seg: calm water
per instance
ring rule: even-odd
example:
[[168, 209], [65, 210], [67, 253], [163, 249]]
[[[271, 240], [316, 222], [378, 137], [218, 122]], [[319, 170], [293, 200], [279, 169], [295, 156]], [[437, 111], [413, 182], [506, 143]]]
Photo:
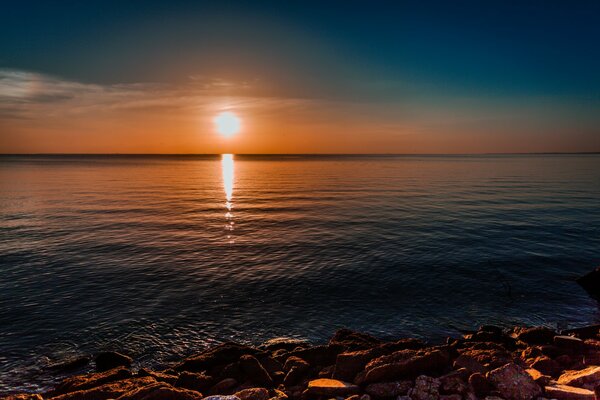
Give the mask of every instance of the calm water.
[[27, 380], [36, 385], [21, 385], [32, 390], [51, 383], [43, 367], [50, 362], [103, 349], [123, 349], [144, 364], [160, 364], [188, 354], [208, 344], [230, 339], [255, 343], [281, 334], [321, 341], [343, 326], [384, 336], [423, 336], [439, 338], [482, 323], [576, 325], [599, 321], [598, 307], [572, 280], [600, 264], [600, 155], [556, 156], [247, 157], [0, 157], [0, 393]]

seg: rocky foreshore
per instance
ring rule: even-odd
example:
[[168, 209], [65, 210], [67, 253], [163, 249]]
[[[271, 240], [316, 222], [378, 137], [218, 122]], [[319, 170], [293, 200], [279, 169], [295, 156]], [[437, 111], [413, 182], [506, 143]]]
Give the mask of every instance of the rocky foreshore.
[[[341, 329], [325, 345], [313, 345], [301, 340], [277, 338], [254, 347], [233, 343], [225, 343], [183, 360], [164, 370], [132, 369], [132, 359], [126, 355], [110, 352], [98, 354], [94, 361], [96, 372], [68, 377], [50, 391], [39, 394], [13, 394], [6, 399], [100, 400], [114, 399], [125, 400], [285, 400], [335, 399], [356, 400], [385, 399], [408, 400], [524, 400], [541, 399], [576, 400], [600, 400], [600, 325], [558, 332], [545, 327], [517, 328], [506, 330], [493, 326], [484, 326], [457, 339], [449, 337], [443, 345], [429, 345], [421, 340], [406, 338], [393, 341], [382, 341], [370, 335]], [[86, 360], [74, 360], [57, 368], [74, 367]]]

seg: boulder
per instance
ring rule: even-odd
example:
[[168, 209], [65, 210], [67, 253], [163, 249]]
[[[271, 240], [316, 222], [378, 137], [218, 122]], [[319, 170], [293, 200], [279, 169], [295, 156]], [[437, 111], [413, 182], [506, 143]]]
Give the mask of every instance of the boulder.
[[3, 397], [3, 400], [43, 400], [43, 398], [40, 394], [26, 393], [21, 393], [17, 394], [14, 394]]
[[264, 388], [248, 388], [235, 393], [234, 396], [238, 397], [241, 400], [268, 400], [270, 397], [269, 391]]
[[551, 344], [556, 333], [552, 330], [546, 327], [533, 327], [531, 328], [525, 328], [516, 333], [516, 338], [521, 341], [530, 345], [534, 345]]
[[371, 348], [381, 344], [382, 341], [370, 335], [353, 331], [348, 329], [339, 329], [329, 341], [329, 345], [338, 345], [343, 347], [346, 351], [362, 350]]
[[343, 351], [343, 347], [338, 345], [322, 345], [318, 346], [315, 346], [302, 349], [297, 349], [289, 353], [288, 356], [295, 356], [304, 360], [312, 366], [325, 366], [334, 364], [336, 359], [337, 355]]
[[240, 400], [237, 396], [233, 395], [213, 395], [205, 397], [204, 396], [203, 400]]
[[541, 356], [534, 359], [530, 366], [530, 367], [535, 369], [546, 375], [555, 376], [559, 373], [561, 369], [560, 364], [556, 361], [546, 356]]
[[418, 351], [412, 350], [402, 350], [389, 355], [380, 357], [367, 364], [364, 371], [359, 374], [355, 379], [355, 383], [360, 384], [365, 384], [377, 382], [393, 381], [416, 376], [420, 374], [434, 374], [438, 373], [448, 366], [449, 360], [449, 353], [436, 349], [431, 351], [427, 350]]
[[492, 385], [484, 375], [478, 372], [475, 372], [469, 376], [468, 380], [469, 384], [473, 390], [474, 393], [479, 397], [483, 397], [489, 393], [492, 389]]
[[591, 325], [578, 328], [569, 329], [561, 331], [561, 335], [569, 335], [577, 337], [581, 339], [597, 339], [600, 332], [600, 324], [594, 324], [596, 325]]
[[80, 356], [78, 357], [70, 358], [66, 360], [50, 364], [47, 368], [49, 369], [63, 371], [69, 371], [82, 368], [89, 364], [90, 360], [89, 356]]
[[462, 396], [459, 394], [443, 394], [439, 395], [439, 400], [462, 400]]
[[573, 351], [580, 351], [584, 349], [585, 345], [584, 341], [578, 338], [571, 336], [560, 335], [554, 337], [554, 343], [557, 347], [568, 350]]
[[351, 383], [344, 382], [339, 380], [323, 378], [312, 380], [308, 383], [308, 387], [306, 391], [307, 395], [320, 396], [331, 396], [335, 397], [340, 396], [347, 396], [357, 394], [360, 390], [358, 386]]
[[371, 396], [378, 398], [396, 397], [400, 395], [404, 395], [408, 393], [412, 386], [412, 381], [408, 380], [403, 381], [385, 382], [373, 383], [366, 386], [365, 392]]
[[476, 357], [468, 354], [462, 354], [456, 358], [452, 366], [456, 369], [464, 368], [465, 369], [472, 373], [486, 373], [488, 369], [484, 365], [478, 361]]
[[102, 352], [96, 355], [95, 360], [96, 370], [100, 372], [106, 371], [118, 367], [130, 367], [133, 361], [131, 357], [117, 352], [110, 351], [106, 352]]
[[115, 399], [125, 394], [140, 388], [156, 383], [153, 377], [140, 377], [112, 382], [91, 388], [87, 389], [69, 392], [52, 398], [58, 400], [100, 400]]
[[580, 388], [564, 385], [560, 385], [545, 386], [545, 393], [548, 398], [560, 400], [595, 400], [595, 395], [593, 391], [586, 389]]
[[74, 376], [66, 379], [56, 386], [56, 388], [50, 392], [48, 397], [51, 397], [70, 392], [84, 390], [105, 384], [111, 382], [129, 378], [133, 375], [129, 370], [122, 367], [119, 367], [105, 372]]
[[300, 347], [302, 348], [307, 347], [311, 344], [307, 340], [303, 339], [283, 337], [279, 337], [268, 340], [258, 346], [259, 349], [273, 352], [277, 350], [285, 350], [290, 351]]
[[258, 385], [266, 387], [273, 387], [273, 381], [268, 373], [261, 364], [254, 356], [250, 355], [243, 355], [239, 361], [241, 369], [243, 373], [249, 380]]
[[573, 370], [565, 371], [557, 380], [558, 383], [562, 385], [572, 386], [590, 389], [594, 390], [594, 387], [600, 384], [600, 366], [591, 366], [582, 370], [574, 371]]
[[146, 376], [150, 376], [154, 378], [158, 382], [165, 382], [169, 384], [174, 385], [178, 379], [177, 375], [168, 374], [168, 373], [149, 370], [145, 368], [141, 368], [138, 372], [137, 376], [142, 377]]
[[457, 370], [459, 371], [454, 371], [440, 377], [440, 393], [447, 394], [462, 394], [468, 392], [468, 386], [465, 379], [468, 379], [468, 371], [465, 375], [466, 370]]
[[600, 299], [600, 266], [592, 271], [585, 275], [577, 279], [576, 282], [591, 296], [597, 299]]
[[414, 387], [410, 390], [410, 396], [412, 400], [435, 400], [439, 399], [439, 389], [440, 383], [439, 379], [434, 378], [427, 376], [422, 375], [416, 378]]
[[227, 378], [220, 381], [214, 385], [209, 390], [210, 394], [228, 394], [232, 393], [234, 388], [238, 387], [238, 381], [232, 378]]
[[203, 352], [198, 355], [188, 358], [175, 367], [178, 371], [182, 371], [199, 372], [208, 370], [216, 366], [229, 364], [234, 362], [244, 355], [256, 355], [261, 352], [250, 347], [234, 343], [228, 342]]
[[283, 370], [287, 372], [291, 370], [293, 367], [297, 367], [302, 370], [307, 371], [310, 367], [310, 366], [307, 362], [300, 358], [295, 356], [290, 356], [286, 361], [283, 367]]
[[118, 397], [118, 400], [162, 400], [166, 399], [171, 400], [202, 400], [202, 394], [198, 392], [190, 390], [176, 388], [164, 382], [159, 382], [154, 384], [143, 387]]
[[178, 376], [174, 386], [175, 386], [200, 392], [204, 392], [208, 390], [214, 383], [213, 378], [202, 373], [195, 373], [184, 371]]
[[542, 386], [546, 386], [547, 385], [551, 382], [552, 378], [550, 376], [546, 375], [545, 375], [539, 371], [533, 368], [527, 368], [526, 371], [538, 385]]
[[513, 363], [509, 363], [499, 368], [493, 370], [488, 373], [488, 378], [503, 398], [510, 400], [531, 400], [541, 394], [541, 388], [524, 369]]

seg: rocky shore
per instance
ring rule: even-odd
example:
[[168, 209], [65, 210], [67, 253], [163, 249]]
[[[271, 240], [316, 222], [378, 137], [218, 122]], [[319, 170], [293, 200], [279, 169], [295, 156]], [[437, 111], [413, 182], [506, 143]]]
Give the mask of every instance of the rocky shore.
[[[278, 338], [254, 347], [233, 343], [225, 343], [183, 360], [163, 370], [131, 369], [133, 359], [120, 353], [110, 352], [98, 354], [93, 361], [96, 372], [67, 378], [50, 391], [39, 394], [14, 394], [5, 398], [13, 400], [105, 400], [109, 399], [130, 400], [285, 400], [335, 399], [356, 400], [385, 399], [408, 400], [531, 400], [535, 399], [586, 400], [600, 399], [600, 325], [559, 332], [543, 327], [504, 329], [494, 326], [483, 326], [459, 338], [450, 338], [442, 345], [429, 345], [421, 340], [406, 338], [393, 341], [382, 341], [370, 335], [341, 329], [325, 345], [313, 345], [301, 340]], [[55, 366], [57, 370], [80, 366], [89, 360], [79, 359]]]

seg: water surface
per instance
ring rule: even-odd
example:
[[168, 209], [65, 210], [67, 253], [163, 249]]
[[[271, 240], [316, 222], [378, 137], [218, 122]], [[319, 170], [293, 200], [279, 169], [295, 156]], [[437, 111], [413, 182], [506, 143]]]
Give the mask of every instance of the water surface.
[[120, 349], [134, 356], [143, 365], [164, 364], [213, 343], [228, 340], [256, 343], [275, 336], [287, 335], [321, 341], [343, 326], [383, 336], [444, 337], [483, 323], [573, 326], [599, 321], [597, 306], [573, 280], [600, 263], [600, 155], [539, 155], [535, 156], [174, 156], [2, 156], [0, 167], [0, 392], [16, 387], [35, 390], [52, 383], [43, 366], [57, 360], [105, 349]]

